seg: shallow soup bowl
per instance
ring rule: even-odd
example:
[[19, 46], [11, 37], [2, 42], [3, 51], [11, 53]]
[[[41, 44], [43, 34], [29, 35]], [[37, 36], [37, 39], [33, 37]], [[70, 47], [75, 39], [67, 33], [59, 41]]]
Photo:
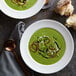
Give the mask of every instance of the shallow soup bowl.
[[[28, 18], [38, 13], [44, 5], [45, 1], [43, 0], [32, 0], [34, 1], [30, 0], [26, 0], [26, 1], [25, 5], [22, 5], [22, 6], [18, 4], [16, 4], [13, 2], [11, 1], [13, 0], [0, 0], [0, 10], [5, 14], [10, 17], [18, 19], [21, 19]], [[32, 1], [32, 2], [31, 3], [31, 1]], [[17, 7], [17, 8], [16, 9], [16, 7]], [[21, 9], [22, 8], [24, 9]]]
[[[70, 33], [66, 27], [62, 24], [56, 21], [47, 19], [43, 19], [45, 20], [41, 20], [34, 23], [29, 26], [25, 31], [21, 39], [20, 45], [20, 49], [21, 55], [26, 65], [32, 69], [33, 70], [37, 72], [45, 74], [49, 74], [57, 72], [61, 70], [66, 66], [67, 66], [71, 59], [73, 55], [74, 49], [74, 44], [73, 39]], [[65, 42], [65, 47], [63, 56], [57, 61], [55, 63], [51, 63], [47, 65], [48, 64], [44, 64], [47, 63], [47, 59], [44, 59], [44, 58], [41, 60], [42, 57], [37, 54], [36, 53], [34, 57], [35, 57], [34, 59], [32, 55], [32, 53], [31, 55], [28, 45], [29, 47], [29, 42], [32, 36], [34, 37], [33, 34], [37, 35], [39, 35], [34, 33], [41, 29], [43, 29], [44, 28], [48, 28], [56, 30], [56, 31], [53, 32], [59, 31], [57, 32], [60, 34], [61, 34]], [[44, 30], [43, 33], [46, 33], [47, 36], [47, 32], [48, 31]], [[51, 57], [52, 61], [48, 60], [48, 62], [52, 62], [53, 60], [56, 61], [53, 59]], [[62, 37], [59, 41], [62, 43], [63, 42], [62, 39]], [[51, 33], [48, 34], [50, 37], [52, 34], [53, 33], [49, 34]], [[36, 58], [38, 55], [38, 59], [36, 60]], [[63, 45], [62, 47], [60, 43], [60, 45], [63, 49]], [[43, 60], [44, 63], [42, 63]], [[39, 62], [36, 61], [38, 60]], [[58, 34], [57, 35], [58, 37]]]

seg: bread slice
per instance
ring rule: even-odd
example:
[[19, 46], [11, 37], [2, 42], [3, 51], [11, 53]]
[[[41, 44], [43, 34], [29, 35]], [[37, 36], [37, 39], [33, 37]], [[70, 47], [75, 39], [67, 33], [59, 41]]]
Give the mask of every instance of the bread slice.
[[55, 7], [55, 12], [58, 13], [63, 16], [63, 15], [68, 16], [72, 15], [72, 14], [74, 10], [74, 8], [72, 4], [71, 0], [60, 0], [57, 4], [56, 9]]
[[66, 21], [66, 26], [69, 27], [74, 27], [72, 28], [76, 29], [76, 14], [74, 14], [70, 16]]
[[47, 5], [49, 1], [50, 0], [45, 0], [45, 5]]

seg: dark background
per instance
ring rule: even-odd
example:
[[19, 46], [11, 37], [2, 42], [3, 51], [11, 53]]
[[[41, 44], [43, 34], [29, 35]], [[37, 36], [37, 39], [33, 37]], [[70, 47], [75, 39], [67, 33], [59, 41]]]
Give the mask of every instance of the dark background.
[[[39, 13], [32, 17], [27, 19], [20, 20], [11, 18], [7, 16], [0, 11], [0, 50], [2, 50], [3, 45], [4, 41], [8, 40], [9, 37], [14, 28], [19, 21], [21, 21], [25, 22], [26, 26], [26, 28], [32, 23], [38, 20], [45, 19], [51, 19], [61, 22], [62, 24], [66, 24], [65, 23], [67, 17], [63, 16], [61, 16], [53, 12], [54, 6], [55, 8], [55, 2], [54, 5], [51, 7], [45, 10], [41, 10]], [[75, 47], [74, 52], [74, 54], [71, 61], [68, 66], [67, 66], [62, 70], [61, 71], [54, 74], [48, 75], [44, 75], [36, 73], [35, 72], [36, 75], [34, 76], [76, 76], [76, 48]], [[76, 46], [76, 35], [76, 31], [71, 28], [67, 29], [69, 30], [73, 37], [74, 41], [74, 43], [75, 45]], [[74, 13], [76, 13], [76, 0], [72, 0], [72, 2], [74, 6], [75, 10], [74, 9]]]

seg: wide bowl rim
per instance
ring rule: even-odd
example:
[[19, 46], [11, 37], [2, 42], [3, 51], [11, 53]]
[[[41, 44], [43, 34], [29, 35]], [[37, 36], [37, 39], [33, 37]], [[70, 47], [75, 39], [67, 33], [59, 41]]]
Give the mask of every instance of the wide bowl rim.
[[[73, 52], [74, 52], [74, 41], [73, 41], [72, 35], [70, 33], [68, 30], [64, 25], [57, 21], [54, 20], [49, 20], [49, 19], [39, 20], [39, 21], [34, 22], [33, 24], [30, 25], [25, 31], [22, 37], [20, 42], [20, 52], [21, 52], [21, 55], [26, 65], [33, 70], [39, 73], [43, 73], [43, 74], [51, 74], [51, 73], [54, 73], [57, 72], [63, 69], [65, 67], [68, 65], [68, 63], [71, 61], [73, 55]], [[71, 52], [70, 55], [68, 53], [70, 52], [69, 51], [68, 48], [70, 49], [70, 47], [67, 48], [68, 52], [66, 51], [63, 57], [60, 59], [60, 61], [58, 61], [58, 62], [52, 65], [42, 65], [42, 64], [40, 64], [35, 61], [34, 61], [31, 56], [27, 53], [27, 55], [29, 55], [28, 57], [30, 57], [28, 58], [29, 61], [31, 59], [31, 62], [33, 60], [33, 63], [30, 63], [31, 64], [35, 63], [34, 65], [32, 65], [31, 66], [27, 63], [28, 62], [27, 59], [25, 59], [24, 55], [23, 55], [23, 49], [22, 48], [23, 48], [24, 35], [25, 36], [25, 34], [29, 28], [31, 28], [32, 26], [35, 26], [36, 27], [35, 25], [41, 22], [53, 22], [53, 23], [59, 24], [60, 27], [63, 28], [66, 30], [64, 31], [65, 33], [64, 34], [67, 32], [67, 34], [68, 36], [66, 38], [67, 39], [66, 41], [68, 42], [66, 45], [70, 45], [71, 46]], [[42, 68], [45, 67], [46, 68], [46, 70], [48, 70], [49, 69], [49, 67], [52, 68], [53, 71], [49, 71], [49, 72], [45, 71]], [[68, 38], [70, 37], [70, 44], [69, 43], [67, 40], [69, 39], [67, 39]], [[39, 64], [38, 67], [37, 66], [35, 66], [35, 64]], [[61, 60], [63, 60], [64, 62], [62, 63], [62, 61]], [[57, 68], [57, 65], [60, 66]], [[38, 68], [40, 66], [41, 68], [40, 69]], [[68, 56], [69, 58], [66, 57], [66, 56]], [[52, 67], [54, 66], [55, 68]], [[68, 55], [66, 55], [67, 53]], [[61, 65], [60, 63], [62, 63]], [[37, 67], [36, 69], [35, 67]], [[59, 65], [58, 65], [59, 62]], [[34, 67], [31, 67], [34, 66]], [[43, 27], [45, 27], [43, 26]], [[58, 30], [58, 31], [60, 31]], [[65, 37], [63, 36], [63, 37]], [[64, 60], [64, 59], [66, 59]], [[66, 61], [66, 60], [68, 60]], [[62, 64], [64, 64], [62, 65]], [[32, 30], [32, 29], [31, 29]], [[66, 32], [65, 31], [66, 31]], [[27, 51], [27, 50], [26, 50]], [[70, 57], [69, 56], [70, 56]], [[66, 58], [65, 57], [66, 57]], [[29, 59], [30, 58], [30, 59]], [[61, 62], [60, 62], [61, 61]], [[42, 70], [41, 70], [42, 69]], [[50, 70], [51, 70], [51, 69]], [[56, 69], [56, 70], [55, 70]]]
[[35, 15], [41, 10], [44, 5], [45, 1], [44, 3], [44, 0], [37, 0], [37, 2], [30, 8], [26, 10], [20, 11], [13, 9], [7, 5], [8, 4], [4, 1], [6, 0], [0, 0], [0, 10], [6, 15], [12, 18], [19, 19], [25, 19], [31, 17]]

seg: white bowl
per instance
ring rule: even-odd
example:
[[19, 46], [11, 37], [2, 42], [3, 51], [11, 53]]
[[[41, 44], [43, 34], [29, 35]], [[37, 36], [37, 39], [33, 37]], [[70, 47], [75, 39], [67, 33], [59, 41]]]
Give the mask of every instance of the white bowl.
[[5, 0], [0, 0], [0, 10], [7, 15], [13, 18], [21, 19], [28, 18], [38, 13], [44, 5], [45, 1], [43, 0], [36, 0], [38, 1], [34, 4], [36, 5], [34, 5], [30, 8], [26, 10], [22, 11], [18, 11], [13, 9], [6, 4]]
[[[25, 31], [21, 39], [20, 45], [20, 49], [21, 55], [23, 59], [27, 66], [31, 68], [33, 70], [40, 73], [48, 74], [57, 72], [63, 69], [70, 61], [73, 55], [74, 49], [74, 44], [73, 39], [70, 33], [64, 25], [56, 21], [52, 20], [44, 19], [46, 20], [41, 20], [34, 23], [29, 26]], [[59, 61], [54, 64], [48, 65], [43, 65], [36, 62], [31, 56], [29, 52], [28, 45], [30, 38], [34, 32], [38, 30], [39, 29], [44, 28], [47, 27], [55, 29], [59, 31], [62, 35], [63, 36], [66, 43], [66, 48], [65, 52], [63, 56]]]

